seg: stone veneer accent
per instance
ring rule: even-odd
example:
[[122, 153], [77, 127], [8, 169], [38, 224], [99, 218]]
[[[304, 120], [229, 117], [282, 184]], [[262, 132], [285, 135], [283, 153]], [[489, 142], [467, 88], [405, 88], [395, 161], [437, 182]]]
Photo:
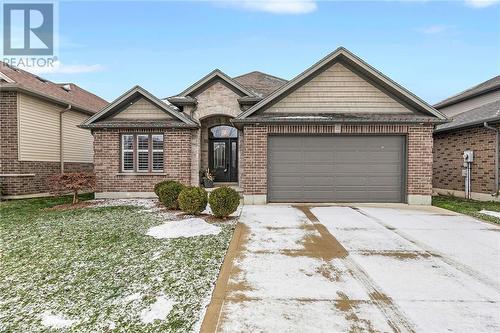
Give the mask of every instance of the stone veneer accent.
[[[171, 179], [177, 180], [186, 185], [191, 185], [191, 153], [192, 131], [188, 129], [166, 129], [160, 130], [156, 129], [142, 130], [126, 130], [109, 129], [105, 130], [94, 130], [94, 170], [96, 174], [96, 193], [109, 192], [153, 192], [153, 188], [156, 183], [162, 180]], [[160, 174], [140, 174], [136, 173], [130, 174], [122, 173], [120, 169], [120, 134], [125, 133], [164, 133], [164, 172]]]
[[[0, 176], [1, 196], [11, 197], [40, 194], [46, 194], [49, 190], [47, 179], [51, 176], [60, 173], [60, 162], [34, 161], [18, 161], [18, 131], [17, 108], [17, 92], [13, 91], [0, 91], [0, 174], [6, 176]], [[92, 171], [93, 167], [93, 163], [86, 163], [64, 162], [65, 172], [88, 171]]]
[[428, 125], [256, 125], [244, 127], [244, 143], [242, 179], [242, 186], [245, 195], [260, 196], [267, 194], [267, 134], [395, 134], [404, 134], [407, 138], [407, 195], [430, 197], [432, 193], [432, 146], [433, 140], [432, 135], [433, 125]]
[[[446, 132], [436, 133], [434, 136], [434, 147], [433, 154], [434, 160], [433, 171], [433, 187], [440, 189], [445, 189], [455, 191], [464, 191], [465, 183], [462, 175], [463, 161], [463, 154], [464, 150], [470, 149], [474, 151], [474, 161], [472, 167], [472, 192], [488, 194], [493, 194], [495, 187], [495, 131], [478, 126], [472, 128], [462, 129]], [[496, 125], [500, 130], [500, 125]]]

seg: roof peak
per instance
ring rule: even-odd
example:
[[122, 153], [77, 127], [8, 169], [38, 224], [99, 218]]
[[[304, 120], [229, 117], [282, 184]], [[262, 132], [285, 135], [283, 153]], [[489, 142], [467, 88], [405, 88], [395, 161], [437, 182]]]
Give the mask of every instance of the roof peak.
[[500, 74], [493, 77], [473, 86], [466, 89], [443, 100], [435, 104], [433, 107], [440, 108], [461, 102], [462, 101], [475, 97], [500, 88]]

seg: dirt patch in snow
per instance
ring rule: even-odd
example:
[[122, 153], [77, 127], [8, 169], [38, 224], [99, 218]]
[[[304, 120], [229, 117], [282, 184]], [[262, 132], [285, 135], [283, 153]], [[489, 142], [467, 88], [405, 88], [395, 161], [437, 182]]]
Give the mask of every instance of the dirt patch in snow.
[[70, 203], [58, 205], [51, 207], [43, 209], [43, 211], [64, 211], [68, 210], [84, 208], [89, 207], [93, 205], [93, 203], [89, 201], [82, 201], [75, 204]]
[[295, 208], [303, 212], [312, 223], [312, 225], [305, 225], [303, 228], [307, 230], [312, 230], [316, 231], [320, 234], [307, 233], [304, 237], [302, 241], [304, 248], [300, 250], [283, 250], [282, 254], [293, 256], [305, 256], [323, 259], [327, 261], [338, 258], [344, 258], [347, 256], [348, 252], [328, 230], [324, 225], [320, 223], [316, 216], [312, 213], [309, 207], [305, 206], [292, 206]]
[[370, 320], [360, 318], [358, 315], [359, 308], [359, 304], [363, 302], [358, 300], [350, 300], [347, 295], [341, 292], [338, 292], [339, 299], [335, 301], [335, 306], [339, 311], [343, 312], [346, 320], [350, 323], [349, 332], [367, 332], [372, 333], [377, 332]]
[[323, 276], [330, 281], [335, 282], [339, 281], [342, 275], [342, 273], [336, 269], [331, 265], [330, 265], [326, 263], [320, 266], [315, 272], [319, 273]]

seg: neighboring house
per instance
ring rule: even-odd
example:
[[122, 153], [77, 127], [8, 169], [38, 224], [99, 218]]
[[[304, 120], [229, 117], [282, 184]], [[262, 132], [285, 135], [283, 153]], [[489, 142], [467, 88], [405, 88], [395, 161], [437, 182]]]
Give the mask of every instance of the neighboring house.
[[106, 105], [106, 101], [72, 83], [56, 84], [25, 71], [0, 62], [0, 185], [2, 197], [9, 198], [46, 195], [49, 190], [47, 180], [52, 175], [65, 171], [92, 170], [93, 162], [92, 136], [89, 131], [76, 127], [83, 121]]
[[499, 167], [498, 144], [498, 131], [500, 127], [500, 75], [491, 79], [447, 99], [434, 106], [450, 118], [451, 122], [440, 125], [436, 128], [434, 135], [434, 168], [433, 185], [436, 192], [442, 194], [452, 194], [458, 196], [465, 196], [465, 179], [462, 175], [463, 163], [463, 154], [465, 150], [472, 150], [474, 154], [474, 159], [471, 170], [472, 175], [471, 182], [472, 198], [482, 200], [499, 200], [498, 193], [499, 187], [498, 171]]
[[430, 204], [432, 191], [432, 132], [435, 125], [447, 121], [442, 114], [344, 48], [339, 48], [290, 81], [257, 72], [231, 78], [217, 69], [177, 95], [162, 101], [139, 87], [134, 87], [84, 123], [81, 127], [91, 129], [94, 136], [94, 159], [97, 178], [97, 197], [124, 197], [151, 196], [154, 183], [171, 177], [186, 184], [199, 185], [200, 171], [208, 167], [215, 173], [217, 182], [237, 184], [242, 190], [246, 204], [257, 204], [271, 202], [405, 202], [413, 204]]

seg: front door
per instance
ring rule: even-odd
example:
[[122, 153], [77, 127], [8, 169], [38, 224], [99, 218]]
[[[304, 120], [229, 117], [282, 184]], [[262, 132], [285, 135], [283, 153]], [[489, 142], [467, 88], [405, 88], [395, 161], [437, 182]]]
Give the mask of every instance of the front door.
[[238, 156], [237, 138], [218, 139], [220, 138], [214, 139], [210, 139], [209, 154], [209, 169], [213, 172], [216, 182], [237, 182]]

